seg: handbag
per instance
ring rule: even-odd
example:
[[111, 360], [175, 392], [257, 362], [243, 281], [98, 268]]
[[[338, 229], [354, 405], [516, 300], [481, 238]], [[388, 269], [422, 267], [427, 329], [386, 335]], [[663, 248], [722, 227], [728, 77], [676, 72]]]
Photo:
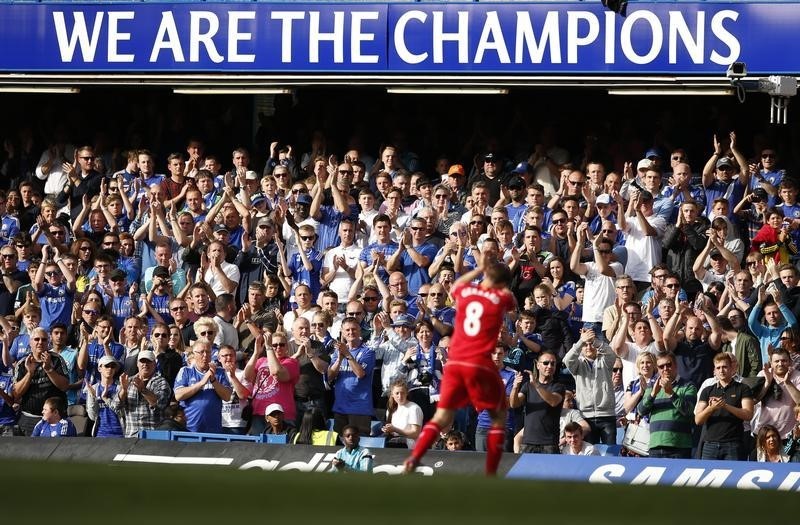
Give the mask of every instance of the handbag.
[[249, 428], [253, 415], [253, 400], [254, 396], [261, 388], [265, 382], [269, 378], [269, 374], [266, 374], [259, 383], [256, 389], [252, 391], [251, 395], [247, 397], [247, 405], [244, 406], [241, 411], [241, 419], [248, 423], [248, 428]]
[[627, 427], [624, 436], [622, 446], [635, 454], [646, 457], [649, 456], [649, 447], [650, 433], [649, 429], [636, 423], [630, 423]]

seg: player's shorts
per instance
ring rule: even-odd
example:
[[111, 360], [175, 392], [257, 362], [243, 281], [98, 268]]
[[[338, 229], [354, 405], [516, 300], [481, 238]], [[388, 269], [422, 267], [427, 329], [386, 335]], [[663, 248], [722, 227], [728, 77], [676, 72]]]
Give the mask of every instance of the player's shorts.
[[437, 407], [452, 410], [456, 410], [465, 406], [470, 403], [479, 411], [484, 410], [499, 410], [507, 406], [505, 387], [497, 369], [493, 362], [488, 358], [482, 362], [448, 361], [445, 365], [440, 390], [440, 398]]

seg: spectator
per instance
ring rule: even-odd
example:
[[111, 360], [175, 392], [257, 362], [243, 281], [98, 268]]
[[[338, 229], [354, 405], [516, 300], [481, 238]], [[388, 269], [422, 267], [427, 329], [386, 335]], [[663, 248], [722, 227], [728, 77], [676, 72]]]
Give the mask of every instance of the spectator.
[[566, 425], [564, 431], [566, 444], [561, 449], [561, 454], [567, 455], [594, 456], [600, 455], [593, 445], [583, 441], [583, 435], [584, 431], [580, 424], [576, 422], [571, 422]]
[[196, 341], [192, 348], [193, 359], [191, 363], [180, 370], [175, 381], [175, 399], [180, 402], [186, 413], [187, 419], [187, 428], [193, 432], [206, 432], [219, 433], [222, 429], [222, 402], [231, 400], [232, 389], [226, 373], [223, 369], [211, 361], [211, 343], [207, 341]]
[[755, 433], [767, 424], [777, 429], [781, 438], [788, 436], [795, 426], [794, 406], [800, 403], [800, 373], [792, 369], [790, 357], [785, 349], [772, 349], [767, 363], [758, 375], [765, 378], [761, 391], [756, 394], [756, 400], [760, 401], [760, 411], [757, 423], [754, 428]]
[[717, 382], [701, 391], [695, 409], [695, 423], [703, 426], [704, 433], [701, 454], [701, 460], [743, 460], [744, 436], [744, 421], [749, 421], [753, 416], [753, 396], [750, 388], [733, 378], [735, 372], [730, 354], [723, 352], [714, 356], [714, 370]]
[[[299, 362], [289, 354], [288, 337], [284, 332], [276, 332], [271, 335], [267, 333], [256, 339], [254, 352], [245, 366], [245, 377], [252, 387], [252, 396], [253, 414], [263, 414], [266, 406], [276, 402], [285, 408], [284, 415], [287, 421], [294, 421], [297, 417], [294, 396], [295, 389], [299, 376]], [[262, 420], [254, 419], [249, 432], [252, 436], [263, 433]]]
[[369, 434], [371, 419], [374, 411], [371, 392], [372, 377], [375, 365], [375, 352], [363, 344], [360, 335], [360, 325], [354, 318], [346, 318], [342, 324], [342, 342], [336, 344], [336, 350], [332, 358], [331, 365], [328, 369], [328, 382], [334, 382], [334, 403], [333, 408], [335, 424], [334, 429], [338, 432], [348, 424], [356, 425], [362, 433]]
[[666, 353], [657, 356], [657, 367], [661, 376], [651, 387], [647, 387], [637, 408], [639, 414], [649, 417], [650, 429], [649, 456], [653, 458], [664, 458], [687, 459], [691, 457], [693, 416], [692, 409], [696, 403], [697, 387], [678, 376], [677, 361], [673, 353]]
[[[299, 374], [294, 394], [297, 411], [297, 426], [299, 426], [300, 418], [304, 412], [316, 407], [323, 411], [323, 415], [327, 419], [327, 411], [325, 377], [330, 361], [330, 354], [327, 347], [321, 343], [319, 337], [311, 338], [308, 319], [298, 318], [293, 322], [291, 340], [289, 341], [290, 353], [298, 362]], [[315, 321], [319, 318], [326, 317], [327, 313], [318, 312], [315, 316]], [[332, 338], [329, 344], [334, 345]]]
[[603, 311], [613, 303], [615, 297], [614, 292], [614, 279], [622, 275], [622, 266], [618, 263], [611, 261], [613, 243], [597, 235], [592, 243], [595, 262], [581, 263], [581, 249], [586, 238], [587, 225], [583, 223], [577, 228], [577, 241], [570, 260], [570, 266], [573, 272], [585, 278], [586, 284], [585, 295], [592, 297], [592, 301], [584, 305], [582, 318], [585, 327], [591, 328], [599, 339], [603, 339], [602, 330]]
[[268, 435], [286, 435], [287, 439], [287, 443], [294, 443], [297, 433], [297, 431], [291, 422], [287, 422], [284, 417], [284, 409], [279, 403], [272, 403], [266, 407], [264, 416], [265, 420], [265, 424], [263, 434]]
[[423, 416], [421, 408], [415, 403], [408, 400], [408, 387], [405, 380], [401, 378], [392, 383], [386, 413], [386, 423], [380, 428], [389, 440], [389, 446], [396, 446], [400, 448], [413, 448], [415, 441], [418, 436], [423, 424]]
[[91, 436], [104, 437], [123, 437], [125, 415], [119, 397], [120, 383], [114, 378], [120, 367], [119, 363], [111, 356], [103, 356], [98, 362], [98, 367], [100, 374], [100, 379], [97, 384], [86, 383], [86, 409], [90, 420], [94, 421], [94, 426], [91, 432]]
[[222, 433], [237, 434], [245, 434], [249, 423], [242, 418], [242, 411], [248, 404], [251, 393], [250, 384], [245, 377], [245, 372], [237, 367], [236, 356], [236, 350], [231, 345], [222, 345], [218, 354], [219, 365], [225, 373], [233, 391], [230, 400], [222, 402]]
[[125, 410], [125, 437], [137, 437], [140, 430], [150, 430], [155, 429], [162, 419], [163, 411], [167, 406], [172, 396], [172, 390], [163, 377], [156, 372], [156, 358], [152, 351], [145, 351], [139, 353], [137, 361], [138, 373], [129, 377], [127, 373], [122, 373], [120, 377], [120, 388], [119, 392], [120, 404]]
[[[558, 446], [559, 434], [559, 421], [565, 390], [563, 385], [554, 381], [557, 361], [556, 355], [552, 351], [544, 350], [540, 354], [536, 364], [536, 373], [525, 371], [516, 372], [509, 398], [510, 408], [518, 408], [524, 406], [525, 418], [522, 441], [522, 452], [531, 453], [557, 454], [559, 450]], [[525, 374], [530, 379], [525, 382]]]
[[591, 329], [583, 329], [580, 338], [565, 356], [564, 363], [576, 381], [576, 396], [579, 407], [592, 428], [590, 442], [603, 443], [610, 445], [616, 443], [615, 399], [612, 378], [612, 370], [616, 357], [607, 344], [600, 342]]
[[360, 438], [358, 426], [353, 425], [347, 425], [343, 428], [342, 437], [345, 446], [337, 452], [332, 464], [335, 469], [340, 472], [366, 472], [371, 473], [373, 466], [373, 457], [368, 449], [360, 446]]
[[321, 446], [333, 446], [337, 443], [338, 433], [332, 430], [329, 430], [321, 410], [314, 408], [304, 412], [301, 423], [292, 441], [293, 444], [299, 444]]
[[[761, 351], [762, 362], [768, 362], [769, 347], [779, 347], [779, 339], [782, 333], [788, 328], [794, 328], [797, 324], [797, 320], [792, 312], [783, 302], [781, 295], [775, 287], [770, 293], [772, 301], [767, 302], [767, 286], [761, 286], [758, 291], [758, 301], [751, 311], [748, 320], [748, 325], [752, 333], [759, 339]], [[766, 324], [760, 323], [762, 310]]]
[[59, 397], [52, 397], [45, 400], [43, 404], [42, 415], [42, 419], [35, 425], [30, 437], [73, 437], [77, 436], [76, 428], [70, 420], [62, 416], [62, 412], [66, 412]]
[[749, 459], [752, 461], [778, 463], [789, 463], [789, 456], [783, 452], [781, 437], [777, 429], [771, 425], [764, 425], [758, 432], [756, 439], [756, 448], [751, 454]]
[[48, 334], [43, 328], [34, 328], [30, 334], [30, 353], [16, 363], [14, 373], [13, 397], [19, 402], [21, 412], [18, 423], [24, 435], [32, 435], [33, 430], [41, 418], [38, 414], [43, 414], [45, 400], [53, 398], [58, 398], [57, 406], [51, 403], [50, 409], [66, 406], [66, 391], [69, 385], [67, 373], [67, 367], [62, 358], [55, 353], [48, 350]]

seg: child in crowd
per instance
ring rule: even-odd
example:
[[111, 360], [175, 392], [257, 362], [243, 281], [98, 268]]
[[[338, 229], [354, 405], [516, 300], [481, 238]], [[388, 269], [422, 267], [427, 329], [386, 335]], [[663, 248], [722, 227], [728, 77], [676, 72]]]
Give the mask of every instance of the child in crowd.
[[35, 426], [31, 436], [34, 437], [74, 437], [78, 435], [75, 427], [69, 419], [62, 418], [62, 411], [60, 398], [54, 397], [50, 397], [44, 403], [42, 413], [42, 420]]

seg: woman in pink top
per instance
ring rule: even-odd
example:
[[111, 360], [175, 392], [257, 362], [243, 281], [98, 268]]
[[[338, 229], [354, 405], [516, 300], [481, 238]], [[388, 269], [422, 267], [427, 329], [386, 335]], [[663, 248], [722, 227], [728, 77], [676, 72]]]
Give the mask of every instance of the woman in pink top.
[[294, 421], [296, 417], [296, 410], [294, 398], [294, 388], [299, 376], [299, 365], [297, 360], [289, 356], [288, 341], [285, 332], [277, 332], [273, 334], [266, 333], [255, 340], [255, 349], [245, 368], [245, 377], [253, 386], [253, 397], [252, 401], [253, 413], [249, 434], [254, 435], [262, 433], [265, 429], [264, 410], [272, 403], [278, 403], [285, 409], [284, 416], [287, 421]]

